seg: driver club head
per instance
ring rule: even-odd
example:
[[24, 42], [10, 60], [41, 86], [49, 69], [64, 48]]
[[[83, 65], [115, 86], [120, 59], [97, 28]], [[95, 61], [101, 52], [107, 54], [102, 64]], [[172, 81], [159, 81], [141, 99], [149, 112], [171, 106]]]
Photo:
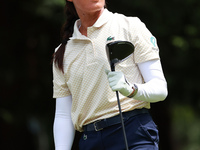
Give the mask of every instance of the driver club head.
[[106, 50], [108, 59], [110, 63], [111, 69], [113, 72], [115, 69], [115, 65], [123, 61], [129, 57], [134, 51], [134, 46], [131, 42], [125, 41], [116, 41], [106, 44]]

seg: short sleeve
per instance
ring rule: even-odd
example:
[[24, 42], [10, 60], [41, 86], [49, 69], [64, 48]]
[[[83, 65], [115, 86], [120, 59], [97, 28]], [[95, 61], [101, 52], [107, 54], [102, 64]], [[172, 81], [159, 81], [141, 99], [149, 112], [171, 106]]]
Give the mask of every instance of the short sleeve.
[[156, 59], [160, 59], [159, 54], [159, 49], [157, 44], [157, 40], [156, 39], [147, 28], [145, 24], [142, 22], [141, 22], [139, 18], [135, 18], [134, 21], [131, 26], [131, 34], [133, 42], [135, 47], [134, 56], [135, 63], [140, 63]]
[[53, 64], [53, 98], [64, 97], [71, 95], [70, 91], [69, 90], [66, 81], [65, 83], [65, 78], [64, 73], [60, 70], [58, 68], [55, 64], [54, 62]]

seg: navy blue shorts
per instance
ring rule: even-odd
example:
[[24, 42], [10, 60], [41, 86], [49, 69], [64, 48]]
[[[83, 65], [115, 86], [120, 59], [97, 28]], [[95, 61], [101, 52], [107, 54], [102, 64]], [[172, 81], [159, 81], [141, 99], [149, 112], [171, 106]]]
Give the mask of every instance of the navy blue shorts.
[[[153, 121], [152, 118], [149, 113], [145, 113], [147, 114], [140, 114], [135, 116], [128, 119], [124, 118], [125, 119], [124, 123], [129, 147], [129, 150], [158, 150], [159, 136], [157, 127]], [[81, 138], [79, 142], [79, 149], [82, 150], [125, 150], [125, 147], [123, 133], [122, 129], [121, 124], [117, 124], [106, 128], [102, 130], [98, 131], [88, 131], [83, 133]]]

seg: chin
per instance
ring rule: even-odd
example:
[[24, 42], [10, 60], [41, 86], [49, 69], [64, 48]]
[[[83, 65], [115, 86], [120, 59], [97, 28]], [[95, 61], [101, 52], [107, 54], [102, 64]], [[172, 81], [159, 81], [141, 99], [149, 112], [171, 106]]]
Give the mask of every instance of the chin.
[[104, 9], [104, 7], [93, 7], [87, 10], [91, 10], [88, 12], [96, 12], [100, 11]]
[[94, 3], [90, 6], [94, 8], [96, 7], [96, 9], [102, 10], [100, 9], [104, 8], [105, 4], [105, 2], [101, 2], [101, 0], [94, 0]]

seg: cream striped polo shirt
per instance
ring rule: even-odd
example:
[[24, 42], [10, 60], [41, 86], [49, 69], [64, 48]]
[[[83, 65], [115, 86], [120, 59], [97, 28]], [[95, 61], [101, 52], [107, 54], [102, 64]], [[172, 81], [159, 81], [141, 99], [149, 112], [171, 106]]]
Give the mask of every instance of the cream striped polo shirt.
[[[81, 131], [84, 125], [94, 122], [94, 121], [112, 117], [119, 114], [116, 96], [116, 93], [111, 90], [105, 73], [105, 69], [111, 69], [107, 58], [105, 46], [111, 40], [124, 40], [132, 42], [135, 47], [133, 55], [123, 62], [116, 66], [116, 71], [122, 71], [125, 75], [128, 81], [133, 84], [135, 83], [142, 84], [144, 81], [137, 64], [154, 59], [159, 59], [159, 50], [157, 44], [156, 39], [141, 21], [136, 17], [127, 17], [121, 14], [113, 13], [105, 9], [102, 14], [93, 26], [88, 27], [88, 36], [86, 37], [79, 32], [80, 20], [77, 20], [74, 26], [74, 31], [73, 35], [68, 42], [64, 56], [64, 74], [53, 64], [53, 97], [56, 98], [72, 95], [72, 110], [71, 114], [73, 123], [76, 130]], [[120, 95], [121, 106], [123, 112], [130, 111], [137, 108], [150, 108], [150, 103], [129, 98]], [[121, 51], [123, 54], [123, 49]]]

